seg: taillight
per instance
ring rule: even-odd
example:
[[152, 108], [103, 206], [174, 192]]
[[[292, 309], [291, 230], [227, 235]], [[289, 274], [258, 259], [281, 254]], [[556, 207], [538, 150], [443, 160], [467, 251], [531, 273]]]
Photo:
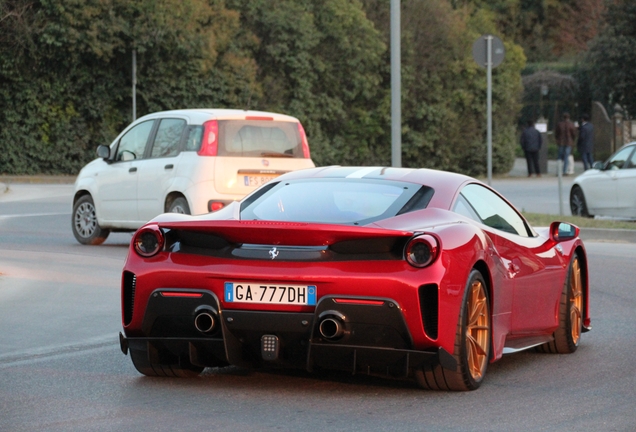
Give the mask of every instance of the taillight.
[[138, 230], [135, 234], [132, 241], [136, 252], [141, 256], [147, 258], [155, 255], [162, 250], [164, 243], [164, 237], [162, 232], [157, 225], [149, 225]]
[[298, 129], [301, 139], [302, 146], [303, 152], [303, 157], [309, 159], [310, 157], [310, 152], [308, 142], [305, 131], [301, 123], [299, 121], [298, 125]]
[[432, 235], [425, 234], [413, 238], [408, 242], [405, 248], [405, 260], [411, 265], [415, 267], [421, 268], [429, 266], [436, 260], [439, 255], [440, 249], [438, 240]]
[[197, 153], [201, 156], [216, 156], [218, 152], [218, 122], [215, 120], [211, 120], [204, 123], [204, 131], [202, 139], [202, 144], [200, 149]]

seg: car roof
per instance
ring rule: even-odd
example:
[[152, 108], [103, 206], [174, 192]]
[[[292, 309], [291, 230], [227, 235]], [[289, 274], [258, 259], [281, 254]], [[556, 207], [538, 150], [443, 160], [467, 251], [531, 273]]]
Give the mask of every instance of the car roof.
[[370, 179], [392, 181], [400, 181], [429, 186], [436, 192], [428, 206], [449, 209], [457, 192], [465, 183], [483, 183], [478, 180], [465, 175], [451, 172], [429, 169], [385, 167], [337, 166], [328, 166], [294, 171], [279, 177], [277, 181], [315, 178]]
[[186, 109], [162, 111], [149, 114], [138, 119], [143, 120], [171, 116], [188, 117], [191, 123], [197, 123], [201, 124], [206, 121], [215, 119], [220, 120], [245, 120], [252, 116], [251, 120], [267, 119], [268, 120], [272, 119], [276, 121], [294, 122], [298, 122], [297, 118], [287, 115], [269, 112], [249, 110], [228, 109], [214, 108], [197, 108], [195, 109]]

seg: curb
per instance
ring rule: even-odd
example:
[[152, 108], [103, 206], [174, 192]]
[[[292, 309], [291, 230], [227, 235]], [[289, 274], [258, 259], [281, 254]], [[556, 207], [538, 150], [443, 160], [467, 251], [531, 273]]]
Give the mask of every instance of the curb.
[[636, 230], [622, 229], [609, 229], [587, 228], [580, 228], [580, 238], [584, 241], [615, 242], [613, 243], [636, 243]]
[[0, 193], [4, 190], [2, 186], [9, 187], [7, 186], [13, 183], [18, 184], [72, 184], [76, 181], [76, 176], [56, 175], [26, 175], [22, 176], [4, 175], [0, 175]]

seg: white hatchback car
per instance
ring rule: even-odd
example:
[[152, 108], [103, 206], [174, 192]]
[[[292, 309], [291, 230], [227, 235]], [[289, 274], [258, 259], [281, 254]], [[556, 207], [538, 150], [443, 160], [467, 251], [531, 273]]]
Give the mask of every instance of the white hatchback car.
[[575, 178], [570, 193], [570, 206], [572, 214], [585, 217], [591, 217], [595, 215], [610, 216], [632, 219], [636, 218], [636, 196], [633, 192], [636, 187], [636, 141], [622, 147], [617, 151], [605, 162], [595, 162], [592, 168]]
[[97, 150], [99, 158], [86, 165], [76, 178], [73, 202], [72, 232], [81, 244], [101, 244], [111, 231], [134, 231], [147, 221], [164, 212], [176, 212], [190, 214], [201, 214], [218, 210], [233, 201], [241, 199], [257, 187], [286, 172], [314, 167], [304, 129], [297, 118], [266, 112], [219, 109], [190, 109], [154, 113], [140, 118], [127, 127], [109, 146], [101, 145]]

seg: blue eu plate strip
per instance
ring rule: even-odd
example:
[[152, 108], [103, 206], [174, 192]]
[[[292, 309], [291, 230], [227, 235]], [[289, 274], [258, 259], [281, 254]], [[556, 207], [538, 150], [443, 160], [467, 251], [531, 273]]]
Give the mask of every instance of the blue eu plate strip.
[[230, 302], [234, 301], [233, 300], [233, 283], [229, 282], [226, 282], [225, 285], [225, 301]]
[[317, 291], [316, 286], [308, 286], [308, 299], [307, 304], [310, 305], [316, 305], [316, 301]]

